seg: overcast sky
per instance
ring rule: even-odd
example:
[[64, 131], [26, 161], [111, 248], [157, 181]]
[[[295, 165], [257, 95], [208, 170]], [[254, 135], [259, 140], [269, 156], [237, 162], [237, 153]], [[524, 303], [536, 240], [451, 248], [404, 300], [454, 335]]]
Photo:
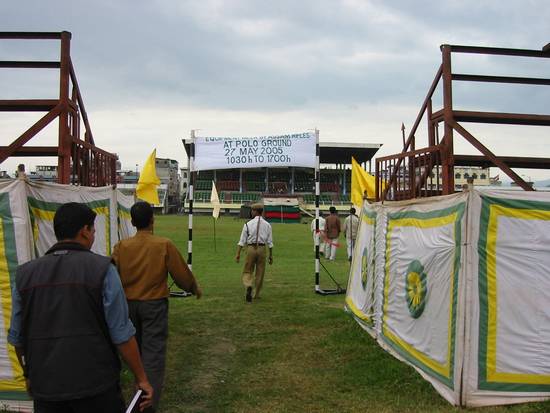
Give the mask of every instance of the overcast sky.
[[[156, 146], [157, 156], [186, 161], [181, 141], [195, 128], [199, 136], [249, 136], [320, 130], [321, 142], [383, 143], [380, 156], [401, 151], [401, 121], [409, 128], [413, 123], [441, 60], [439, 46], [443, 43], [539, 49], [550, 41], [550, 8], [547, 0], [461, 0], [457, 1], [285, 0], [270, 1], [238, 0], [159, 0], [31, 1], [0, 1], [0, 28], [5, 31], [72, 31], [71, 54], [97, 146], [118, 154], [124, 168], [135, 169]], [[482, 85], [478, 84], [461, 85], [455, 82], [454, 105], [462, 109], [549, 113], [550, 87]], [[550, 156], [550, 128], [464, 125], [499, 155]], [[0, 99], [31, 98], [55, 98], [58, 91], [56, 72], [0, 69]], [[550, 59], [466, 58], [456, 54], [453, 63], [455, 72], [550, 77]], [[0, 60], [58, 59], [59, 51], [57, 42], [0, 41]], [[40, 114], [17, 115], [0, 112], [0, 138], [3, 146], [21, 134]], [[32, 144], [55, 144], [56, 125], [51, 126]], [[474, 154], [475, 150], [456, 137], [457, 152]], [[0, 165], [0, 169], [12, 172], [20, 159], [14, 158]], [[56, 164], [54, 158], [25, 160], [29, 164]], [[550, 172], [519, 171], [537, 178], [550, 177]], [[427, 146], [427, 137], [418, 134], [417, 147]]]

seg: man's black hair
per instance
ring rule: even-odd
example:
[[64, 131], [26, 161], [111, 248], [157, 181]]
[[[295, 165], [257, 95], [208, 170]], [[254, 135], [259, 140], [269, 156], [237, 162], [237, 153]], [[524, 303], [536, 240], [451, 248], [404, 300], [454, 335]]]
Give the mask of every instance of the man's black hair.
[[350, 213], [353, 214], [357, 213], [356, 212], [356, 209], [353, 207], [350, 208]]
[[336, 213], [336, 208], [333, 206], [332, 205], [329, 209], [330, 213]]
[[80, 229], [86, 226], [93, 227], [96, 216], [96, 213], [91, 209], [87, 205], [75, 202], [62, 204], [56, 211], [53, 222], [55, 235], [58, 241], [68, 239], [74, 239], [77, 235]]
[[139, 201], [132, 206], [130, 211], [132, 224], [138, 229], [143, 229], [148, 227], [150, 223], [153, 216], [153, 209], [149, 203], [143, 201]]

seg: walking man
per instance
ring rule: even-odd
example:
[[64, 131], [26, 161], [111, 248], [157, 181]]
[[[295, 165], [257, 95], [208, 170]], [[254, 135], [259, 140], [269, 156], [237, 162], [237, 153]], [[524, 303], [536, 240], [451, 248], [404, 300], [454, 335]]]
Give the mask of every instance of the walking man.
[[134, 335], [135, 329], [128, 317], [128, 309], [117, 270], [111, 263], [110, 258], [94, 254], [90, 250], [95, 238], [94, 222], [96, 215], [87, 205], [72, 202], [60, 206], [55, 213], [53, 222], [55, 235], [58, 241], [44, 256], [22, 265], [17, 269], [15, 285], [12, 290], [12, 314], [8, 340], [15, 348], [27, 382], [27, 387], [34, 400], [34, 412], [39, 413], [90, 413], [94, 412], [122, 413], [125, 409], [119, 385], [120, 365], [117, 349], [134, 375], [137, 386], [144, 391], [141, 408], [151, 406], [153, 391], [145, 374]]
[[163, 386], [168, 332], [168, 305], [169, 289], [167, 283], [169, 273], [177, 285], [184, 290], [195, 294], [198, 300], [202, 295], [202, 291], [190, 269], [172, 241], [166, 238], [153, 235], [154, 219], [152, 206], [146, 202], [137, 202], [130, 210], [132, 223], [137, 229], [136, 235], [115, 245], [112, 257], [118, 268], [128, 303], [131, 319], [137, 330], [136, 336], [146, 372], [154, 389], [153, 408], [147, 412], [154, 412], [158, 407]]
[[351, 263], [352, 259], [353, 250], [355, 245], [358, 232], [359, 224], [359, 219], [356, 214], [356, 210], [353, 206], [350, 209], [350, 215], [344, 220], [343, 231], [345, 235], [346, 239], [348, 259]]
[[325, 250], [325, 217], [324, 219], [320, 213], [319, 218], [319, 232], [316, 232], [316, 227], [315, 229], [316, 224], [315, 219], [312, 220], [311, 225], [311, 231], [313, 235], [313, 250], [315, 251], [316, 240], [319, 240], [319, 247], [320, 255], [323, 255]]
[[266, 245], [269, 251], [268, 261], [271, 266], [273, 262], [272, 249], [273, 249], [272, 230], [271, 226], [266, 220], [262, 218], [263, 208], [263, 204], [252, 204], [252, 219], [244, 224], [238, 244], [235, 259], [238, 264], [240, 260], [241, 249], [245, 247], [247, 255], [242, 275], [242, 281], [246, 289], [246, 293], [245, 298], [248, 303], [252, 302], [252, 297], [256, 298], [260, 298], [260, 291], [262, 287], [265, 272], [266, 252]]
[[327, 239], [326, 242], [325, 258], [326, 258], [334, 262], [336, 254], [336, 250], [338, 246], [338, 241], [339, 235], [341, 231], [341, 223], [339, 218], [335, 207], [331, 206], [329, 209], [330, 215], [326, 218], [325, 223], [325, 231]]

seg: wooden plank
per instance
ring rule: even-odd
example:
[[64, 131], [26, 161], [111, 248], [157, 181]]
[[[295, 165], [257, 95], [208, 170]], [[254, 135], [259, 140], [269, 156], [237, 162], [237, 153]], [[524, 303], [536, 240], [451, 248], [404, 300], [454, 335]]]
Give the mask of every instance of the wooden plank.
[[448, 46], [451, 48], [451, 52], [456, 53], [464, 53], [483, 54], [490, 55], [513, 56], [531, 57], [544, 58], [550, 58], [550, 54], [546, 51], [542, 50], [520, 49], [505, 48], [487, 47], [472, 46], [454, 45], [443, 45], [444, 46]]
[[[550, 158], [519, 157], [511, 156], [497, 156], [495, 157], [512, 168], [541, 169], [550, 169]], [[489, 167], [496, 166], [487, 157], [479, 155], [467, 155], [455, 154], [455, 166], [466, 166]]]
[[59, 100], [53, 99], [30, 99], [26, 100], [0, 100], [0, 112], [34, 112], [49, 111], [58, 106]]
[[[48, 156], [57, 157], [58, 154], [58, 150], [57, 146], [24, 146], [11, 153], [10, 157], [44, 157]], [[4, 146], [0, 146], [0, 153], [8, 149], [10, 147]]]
[[550, 79], [544, 78], [517, 77], [503, 76], [474, 75], [474, 74], [452, 74], [452, 80], [461, 81], [485, 82], [494, 83], [518, 84], [535, 85], [550, 85]]
[[453, 111], [455, 120], [461, 122], [483, 123], [500, 124], [528, 125], [533, 126], [550, 126], [550, 116], [546, 115], [511, 113], [489, 112], [463, 111], [457, 111]]

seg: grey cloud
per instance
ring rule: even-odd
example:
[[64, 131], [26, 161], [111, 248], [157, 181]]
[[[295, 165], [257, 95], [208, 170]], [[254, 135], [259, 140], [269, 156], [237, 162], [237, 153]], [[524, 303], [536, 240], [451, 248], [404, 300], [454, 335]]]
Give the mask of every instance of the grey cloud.
[[[485, 44], [521, 47], [539, 47], [549, 19], [543, 1], [518, 2], [472, 1], [429, 2], [425, 1], [253, 1], [126, 1], [68, 2], [58, 0], [46, 2], [36, 0], [22, 3], [5, 3], [0, 6], [6, 30], [71, 30], [73, 34], [73, 58], [87, 105], [100, 109], [119, 106], [164, 105], [191, 105], [208, 108], [269, 111], [298, 109], [318, 104], [349, 105], [421, 102], [440, 62], [439, 44], [446, 42]], [[515, 94], [499, 92], [499, 102], [513, 99]], [[460, 96], [468, 102], [477, 98], [473, 91]], [[482, 69], [488, 65], [479, 61], [474, 67]], [[529, 23], [529, 33], [524, 29], [526, 18]], [[24, 26], [15, 22], [26, 21]]]

